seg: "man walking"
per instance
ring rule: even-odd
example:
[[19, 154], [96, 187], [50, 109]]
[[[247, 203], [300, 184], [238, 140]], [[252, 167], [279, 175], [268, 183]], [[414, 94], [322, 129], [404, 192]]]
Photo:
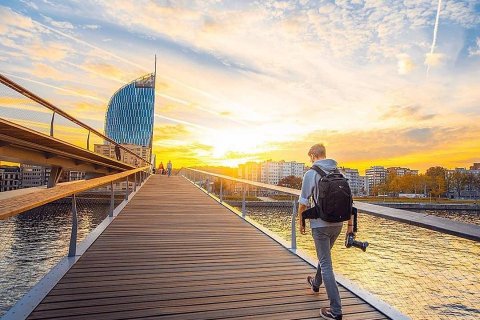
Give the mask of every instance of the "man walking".
[[[332, 266], [331, 250], [342, 229], [343, 222], [327, 222], [319, 218], [310, 220], [310, 224], [319, 262], [315, 277], [308, 276], [307, 281], [314, 292], [319, 292], [319, 288], [323, 281], [330, 303], [330, 308], [321, 307], [320, 314], [322, 318], [327, 319], [342, 320], [342, 310], [341, 301]], [[315, 192], [321, 178], [320, 174], [316, 170], [310, 169], [305, 173], [302, 184], [301, 194], [299, 198], [299, 222], [300, 232], [305, 235], [305, 227], [302, 223], [302, 214], [310, 205], [310, 200], [314, 197], [315, 202], [319, 204], [318, 193]], [[308, 155], [313, 165], [321, 169], [326, 175], [337, 170], [337, 161], [330, 159], [326, 159], [326, 150], [323, 144], [316, 144], [309, 150]], [[349, 221], [347, 232], [353, 232], [353, 218]]]
[[172, 168], [173, 167], [171, 161], [169, 160], [167, 164], [167, 168], [168, 176], [169, 177], [171, 176]]

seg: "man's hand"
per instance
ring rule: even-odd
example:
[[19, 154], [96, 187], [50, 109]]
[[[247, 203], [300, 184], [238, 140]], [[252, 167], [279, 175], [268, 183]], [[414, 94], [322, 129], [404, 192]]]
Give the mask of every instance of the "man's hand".
[[306, 233], [305, 231], [305, 227], [304, 220], [301, 218], [303, 217], [303, 213], [306, 209], [306, 206], [302, 204], [299, 205], [298, 214], [298, 218], [299, 232], [303, 235], [307, 234]]
[[299, 222], [300, 220], [299, 225], [299, 230], [302, 235], [305, 235], [306, 234], [305, 229], [305, 224], [303, 224], [302, 213], [299, 214], [300, 217]]
[[354, 233], [353, 230], [353, 221], [352, 220], [348, 221], [348, 222], [346, 234], [347, 237], [349, 235], [347, 234]]

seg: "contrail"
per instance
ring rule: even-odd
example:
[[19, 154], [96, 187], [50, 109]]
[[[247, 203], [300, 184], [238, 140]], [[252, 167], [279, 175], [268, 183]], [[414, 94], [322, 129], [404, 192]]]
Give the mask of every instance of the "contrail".
[[161, 118], [167, 120], [178, 123], [183, 124], [194, 127], [204, 130], [211, 131], [215, 131], [214, 129], [210, 128], [200, 125], [190, 122], [182, 120], [172, 118], [161, 115], [157, 113], [155, 113], [155, 117]]
[[1, 71], [1, 73], [10, 77], [12, 77], [26, 81], [27, 81], [41, 85], [52, 88], [58, 90], [70, 93], [77, 96], [80, 96], [88, 98], [102, 102], [106, 102], [104, 100], [98, 97], [93, 96], [84, 94], [82, 94], [73, 90], [71, 90], [56, 86], [43, 82], [19, 76]]
[[[125, 63], [138, 68], [142, 70], [142, 72], [147, 72], [145, 68], [142, 66], [118, 55], [102, 48], [80, 39], [46, 25], [32, 19], [34, 23], [51, 31], [72, 40], [87, 46], [91, 48], [99, 51], [119, 60]], [[215, 100], [218, 102], [223, 102], [220, 98], [212, 94], [197, 88], [195, 88], [169, 76], [161, 75], [163, 78], [176, 83], [186, 88], [201, 94], [205, 96]]]
[[65, 33], [50, 27], [32, 19], [34, 23], [51, 31], [74, 41], [82, 44], [106, 54], [119, 60], [123, 62], [136, 67], [142, 70], [142, 71], [146, 71], [144, 67], [131, 61], [124, 58], [106, 50], [99, 47], [91, 44], [83, 40], [77, 38]]
[[[439, 20], [441, 9], [442, 0], [438, 0], [438, 4], [437, 9], [435, 22], [434, 27], [433, 39], [431, 47], [430, 54], [433, 54], [436, 45], [437, 35], [438, 30]], [[430, 66], [431, 65], [427, 63], [427, 77], [428, 75]]]

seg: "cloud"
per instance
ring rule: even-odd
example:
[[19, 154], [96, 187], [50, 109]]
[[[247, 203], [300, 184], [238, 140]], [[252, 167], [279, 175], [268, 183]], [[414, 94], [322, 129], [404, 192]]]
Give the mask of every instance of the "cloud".
[[72, 23], [71, 23], [67, 21], [59, 21], [55, 20], [50, 17], [43, 15], [42, 16], [47, 23], [54, 27], [62, 29], [73, 29], [75, 28]]
[[357, 168], [361, 170], [373, 165], [382, 165], [386, 166], [403, 165], [413, 166], [413, 168], [424, 170], [430, 166], [438, 164], [448, 167], [458, 163], [466, 162], [478, 155], [478, 139], [476, 135], [480, 134], [480, 129], [476, 126], [452, 127], [430, 126], [428, 127], [409, 127], [398, 129], [388, 129], [345, 132], [320, 130], [310, 133], [301, 141], [276, 144], [274, 150], [267, 154], [272, 158], [278, 160], [285, 158], [300, 161], [308, 161], [306, 154], [311, 145], [320, 142], [325, 143], [327, 150], [327, 156], [336, 159], [341, 165]]
[[85, 64], [84, 63], [84, 68], [94, 73], [120, 79], [123, 79], [125, 76], [125, 71], [116, 66], [112, 64], [100, 62], [90, 62]]
[[397, 57], [398, 61], [397, 64], [398, 70], [398, 74], [403, 75], [409, 74], [415, 68], [415, 64], [412, 59], [408, 54], [402, 53], [404, 54], [398, 54]]
[[444, 54], [440, 53], [427, 53], [425, 56], [425, 65], [429, 66], [430, 67], [436, 67], [441, 65], [444, 63], [445, 59], [446, 58]]
[[85, 29], [96, 30], [100, 28], [100, 26], [99, 25], [93, 24], [86, 24], [88, 25], [84, 25], [81, 27]]
[[44, 63], [39, 63], [37, 62], [32, 64], [33, 68], [29, 70], [30, 74], [43, 79], [50, 79], [58, 81], [67, 80], [71, 80], [73, 77], [69, 74], [61, 71], [51, 66]]
[[417, 105], [409, 105], [403, 106], [397, 105], [393, 105], [388, 107], [384, 113], [380, 115], [380, 120], [384, 120], [395, 119], [403, 121], [407, 120], [408, 121], [423, 121], [432, 119], [437, 115], [433, 114], [423, 114], [421, 106]]
[[479, 36], [476, 40], [476, 45], [469, 48], [469, 56], [480, 56], [480, 38]]
[[0, 6], [0, 15], [2, 18], [0, 21], [0, 33], [4, 35], [9, 35], [9, 37], [15, 37], [19, 35], [25, 35], [25, 32], [36, 28], [32, 21], [29, 17], [26, 17], [15, 12], [11, 9], [7, 7]]
[[178, 124], [172, 125], [170, 124], [164, 124], [160, 125], [155, 125], [154, 129], [154, 133], [155, 141], [170, 140], [175, 140], [188, 138], [191, 134], [191, 132], [186, 125]]
[[[472, 128], [470, 120], [478, 115], [479, 66], [477, 56], [480, 45], [465, 44], [465, 35], [475, 32], [480, 20], [473, 7], [465, 1], [444, 1], [435, 55], [426, 59], [425, 54], [430, 49], [437, 1], [306, 1], [298, 2], [252, 1], [233, 6], [214, 1], [176, 2], [86, 0], [81, 2], [69, 2], [68, 7], [51, 10], [48, 3], [42, 4], [39, 13], [55, 12], [54, 17], [68, 17], [75, 30], [60, 31], [34, 23], [20, 13], [31, 9], [2, 9], [16, 19], [0, 20], [0, 28], [12, 28], [13, 37], [2, 34], [0, 49], [7, 62], [2, 67], [8, 72], [21, 67], [25, 70], [32, 66], [36, 76], [47, 75], [52, 83], [59, 73], [72, 74], [76, 83], [62, 83], [70, 92], [60, 98], [75, 108], [75, 94], [96, 95], [105, 100], [121, 85], [139, 76], [154, 52], [159, 55], [158, 74], [164, 85], [157, 82], [157, 110], [164, 118], [157, 117], [155, 122], [167, 122], [171, 127], [159, 132], [158, 153], [167, 144], [176, 155], [205, 162], [221, 160], [222, 156], [234, 158], [250, 157], [305, 160], [303, 150], [294, 144], [305, 146], [323, 135], [309, 135], [321, 126], [333, 150], [350, 162], [376, 159], [376, 153], [386, 159], [405, 161], [397, 152], [418, 157], [423, 145], [431, 159], [436, 159], [429, 145], [431, 139], [439, 152], [445, 149], [438, 141], [440, 128]], [[427, 64], [445, 67], [427, 80], [417, 66]], [[97, 114], [94, 107], [77, 105], [79, 112]], [[50, 96], [60, 95], [56, 88], [42, 88]], [[182, 132], [173, 123], [187, 127], [193, 134]], [[93, 20], [99, 27], [93, 32], [87, 27]], [[406, 141], [407, 150], [394, 139], [398, 137]], [[214, 142], [226, 136], [220, 149]], [[458, 139], [473, 140], [454, 132]], [[241, 146], [243, 134], [248, 142]], [[200, 150], [187, 152], [198, 145]]]

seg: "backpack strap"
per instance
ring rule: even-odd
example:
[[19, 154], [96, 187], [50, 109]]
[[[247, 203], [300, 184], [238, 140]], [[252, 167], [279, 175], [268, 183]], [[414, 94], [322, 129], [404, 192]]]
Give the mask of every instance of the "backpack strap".
[[327, 174], [321, 169], [320, 168], [320, 167], [314, 165], [310, 168], [313, 170], [317, 172], [321, 177], [322, 178], [326, 176]]

